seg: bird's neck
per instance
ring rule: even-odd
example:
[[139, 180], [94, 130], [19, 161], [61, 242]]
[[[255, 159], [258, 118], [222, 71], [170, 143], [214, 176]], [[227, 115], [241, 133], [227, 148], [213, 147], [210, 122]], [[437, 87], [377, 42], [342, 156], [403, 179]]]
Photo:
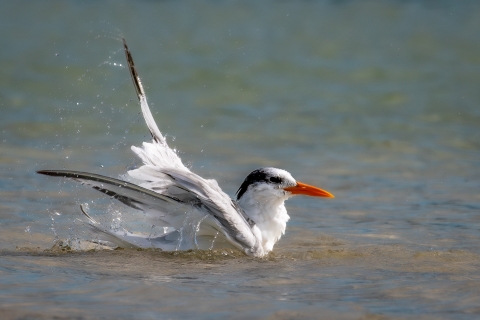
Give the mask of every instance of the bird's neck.
[[274, 245], [281, 237], [285, 232], [287, 222], [290, 218], [286, 210], [284, 203], [287, 197], [279, 196], [279, 197], [261, 192], [251, 192], [247, 191], [240, 199], [238, 203], [249, 217], [254, 221], [261, 232], [262, 236], [262, 245], [266, 253], [267, 252], [271, 251]]

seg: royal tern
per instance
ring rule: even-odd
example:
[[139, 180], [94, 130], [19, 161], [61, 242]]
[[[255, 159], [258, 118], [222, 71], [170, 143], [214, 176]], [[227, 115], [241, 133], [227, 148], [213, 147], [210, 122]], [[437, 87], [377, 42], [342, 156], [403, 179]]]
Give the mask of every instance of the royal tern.
[[238, 189], [235, 201], [222, 191], [216, 180], [203, 178], [189, 170], [182, 162], [176, 152], [170, 148], [157, 126], [150, 111], [145, 93], [126, 42], [123, 40], [126, 59], [145, 121], [152, 137], [152, 142], [144, 142], [142, 147], [131, 146], [132, 151], [142, 160], [143, 165], [127, 172], [128, 176], [138, 182], [138, 184], [95, 174], [68, 170], [41, 170], [36, 172], [44, 175], [66, 177], [87, 185], [133, 208], [145, 213], [142, 218], [165, 231], [158, 235], [145, 235], [133, 233], [126, 230], [106, 227], [94, 219], [82, 208], [90, 228], [105, 240], [122, 247], [159, 248], [166, 251], [196, 249], [211, 249], [217, 243], [224, 243], [238, 248], [247, 254], [256, 257], [265, 256], [285, 232], [287, 222], [290, 218], [283, 202], [293, 195], [302, 195], [333, 198], [332, 194], [319, 188], [296, 181], [288, 171], [275, 168], [260, 168], [250, 173]]

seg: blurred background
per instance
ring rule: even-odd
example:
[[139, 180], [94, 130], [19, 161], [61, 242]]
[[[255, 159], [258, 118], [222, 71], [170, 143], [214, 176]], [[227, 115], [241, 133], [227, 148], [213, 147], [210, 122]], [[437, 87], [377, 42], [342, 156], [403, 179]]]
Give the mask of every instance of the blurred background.
[[[0, 247], [6, 255], [31, 248], [49, 249], [56, 239], [83, 236], [75, 221], [79, 216], [78, 204], [93, 201], [108, 206], [109, 200], [80, 185], [35, 174], [40, 169], [73, 169], [117, 177], [139, 163], [129, 148], [149, 139], [126, 67], [121, 40], [124, 36], [131, 50], [157, 124], [193, 171], [207, 178], [215, 178], [231, 197], [249, 172], [261, 166], [275, 166], [289, 171], [297, 180], [322, 187], [337, 196], [331, 201], [303, 198], [291, 199], [287, 205], [291, 219], [286, 237], [274, 247], [282, 253], [304, 256], [306, 240], [316, 251], [319, 237], [331, 238], [374, 262], [379, 257], [354, 246], [391, 245], [410, 257], [417, 252], [462, 252], [447, 261], [460, 261], [466, 269], [452, 269], [454, 274], [468, 274], [468, 281], [478, 280], [480, 225], [480, 3], [476, 1], [329, 1], [113, 1], [91, 2], [69, 1], [5, 1], [0, 4], [0, 228]], [[399, 316], [410, 314], [479, 314], [477, 289], [451, 296], [451, 304], [434, 307], [433, 301], [444, 298], [452, 286], [466, 287], [455, 278], [432, 284], [419, 273], [409, 281], [425, 281], [425, 290], [439, 289], [442, 293], [436, 298], [402, 300], [402, 308], [389, 308], [392, 302], [363, 301], [367, 311]], [[3, 292], [14, 304], [27, 298], [11, 288]], [[392, 264], [398, 257], [384, 252], [385, 268], [392, 272]], [[420, 273], [430, 271], [425, 266], [446, 261], [420, 260]], [[339, 312], [352, 309], [340, 303], [332, 308]], [[368, 265], [364, 275], [378, 269], [378, 265]], [[12, 282], [19, 281], [21, 274], [11, 273]], [[394, 277], [393, 288], [406, 279]], [[97, 213], [109, 219], [108, 213], [99, 209]], [[334, 291], [338, 282], [325, 286]], [[380, 273], [380, 277], [391, 278], [391, 273]], [[273, 305], [264, 315], [277, 310]], [[103, 316], [120, 316], [104, 311]], [[302, 265], [308, 274], [312, 266]], [[331, 311], [332, 305], [320, 305]], [[309, 291], [319, 291], [320, 284]]]

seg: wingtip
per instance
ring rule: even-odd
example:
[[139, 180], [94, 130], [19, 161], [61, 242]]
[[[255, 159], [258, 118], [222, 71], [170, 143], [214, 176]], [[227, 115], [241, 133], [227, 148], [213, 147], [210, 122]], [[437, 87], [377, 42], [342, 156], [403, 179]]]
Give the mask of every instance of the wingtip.
[[143, 115], [153, 139], [157, 143], [165, 143], [165, 140], [161, 134], [154, 120], [150, 110], [147, 103], [146, 96], [141, 80], [137, 72], [132, 55], [126, 43], [125, 37], [121, 39], [123, 40], [125, 54], [128, 67], [135, 90], [141, 106]]
[[143, 86], [136, 70], [135, 64], [131, 53], [126, 42], [125, 38], [122, 38], [123, 40], [124, 49], [125, 55], [127, 62], [128, 67], [134, 86], [137, 96], [140, 102], [142, 98], [145, 98], [145, 92], [143, 88]]
[[74, 178], [80, 174], [82, 174], [82, 172], [73, 171], [67, 170], [37, 170], [36, 173], [49, 176], [66, 177]]
[[40, 170], [36, 171], [36, 173], [44, 175], [49, 175], [54, 176], [62, 174], [61, 170]]

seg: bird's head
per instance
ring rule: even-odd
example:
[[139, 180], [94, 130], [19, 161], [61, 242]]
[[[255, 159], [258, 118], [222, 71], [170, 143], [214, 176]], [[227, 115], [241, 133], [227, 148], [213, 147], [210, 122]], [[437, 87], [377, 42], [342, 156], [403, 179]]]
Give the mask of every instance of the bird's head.
[[287, 198], [292, 195], [303, 195], [321, 197], [334, 198], [333, 194], [319, 188], [295, 180], [288, 171], [280, 169], [268, 167], [255, 170], [248, 175], [240, 187], [237, 192], [237, 200], [240, 200], [247, 191], [259, 192], [266, 194], [283, 198]]

